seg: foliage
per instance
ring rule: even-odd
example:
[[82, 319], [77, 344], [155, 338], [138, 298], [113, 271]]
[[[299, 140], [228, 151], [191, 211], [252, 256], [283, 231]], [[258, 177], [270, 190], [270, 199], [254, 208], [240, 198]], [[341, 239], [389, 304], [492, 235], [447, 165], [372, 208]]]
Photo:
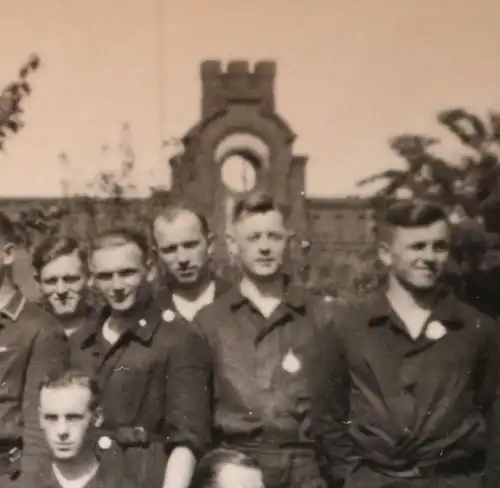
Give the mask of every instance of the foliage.
[[23, 112], [22, 104], [25, 98], [31, 94], [32, 88], [29, 78], [31, 74], [40, 67], [40, 60], [37, 55], [33, 55], [20, 69], [16, 80], [4, 87], [0, 93], [0, 151], [4, 148], [6, 139], [9, 134], [16, 133], [24, 126], [22, 119]]

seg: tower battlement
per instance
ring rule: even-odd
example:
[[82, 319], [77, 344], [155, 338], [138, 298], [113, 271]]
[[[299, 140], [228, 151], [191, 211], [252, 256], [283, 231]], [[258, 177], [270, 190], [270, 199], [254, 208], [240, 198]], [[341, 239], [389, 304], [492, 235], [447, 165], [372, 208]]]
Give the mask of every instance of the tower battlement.
[[257, 61], [252, 67], [248, 61], [240, 60], [230, 60], [225, 68], [221, 60], [207, 60], [201, 63], [200, 73], [202, 84], [202, 116], [208, 116], [215, 111], [222, 109], [228, 103], [241, 103], [258, 104], [272, 111], [274, 110], [274, 82], [276, 74], [276, 63], [272, 61]]

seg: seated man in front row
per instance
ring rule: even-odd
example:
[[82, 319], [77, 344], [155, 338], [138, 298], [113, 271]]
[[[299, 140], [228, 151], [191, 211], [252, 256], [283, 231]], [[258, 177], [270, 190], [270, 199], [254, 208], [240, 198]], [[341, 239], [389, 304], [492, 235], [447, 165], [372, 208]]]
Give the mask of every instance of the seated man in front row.
[[103, 422], [102, 413], [98, 403], [98, 393], [96, 383], [87, 376], [75, 370], [47, 380], [41, 385], [39, 409], [40, 424], [52, 456], [52, 464], [36, 474], [20, 480], [22, 488], [101, 488], [138, 488], [139, 486], [126, 470], [121, 451], [109, 438], [103, 437], [97, 442], [97, 430]]

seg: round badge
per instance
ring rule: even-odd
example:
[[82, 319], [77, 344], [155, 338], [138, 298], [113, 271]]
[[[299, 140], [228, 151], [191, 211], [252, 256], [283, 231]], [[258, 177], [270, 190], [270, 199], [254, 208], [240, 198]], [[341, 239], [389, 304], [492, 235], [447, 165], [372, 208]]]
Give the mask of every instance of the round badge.
[[434, 322], [429, 323], [427, 327], [425, 332], [425, 336], [429, 339], [433, 340], [437, 340], [443, 337], [447, 332], [446, 328], [441, 323], [437, 321], [432, 321]]
[[143, 327], [147, 325], [147, 321], [144, 319], [140, 319], [138, 323], [140, 327]]
[[163, 320], [167, 322], [172, 322], [175, 318], [176, 316], [174, 311], [170, 309], [168, 309], [164, 311], [162, 315]]
[[98, 445], [102, 450], [106, 450], [110, 448], [112, 445], [112, 439], [107, 436], [101, 436], [98, 441]]

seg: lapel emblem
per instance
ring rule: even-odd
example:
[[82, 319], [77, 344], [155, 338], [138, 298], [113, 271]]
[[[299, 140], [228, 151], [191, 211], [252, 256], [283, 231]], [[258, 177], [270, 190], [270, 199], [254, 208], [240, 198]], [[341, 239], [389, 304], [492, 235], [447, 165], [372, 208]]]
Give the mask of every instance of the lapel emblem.
[[287, 353], [283, 359], [282, 364], [282, 368], [289, 373], [294, 374], [300, 371], [302, 365], [300, 360], [291, 349]]
[[110, 437], [106, 436], [101, 436], [98, 441], [98, 445], [100, 449], [105, 450], [106, 450], [110, 449], [112, 445], [112, 441]]
[[175, 319], [176, 315], [174, 311], [170, 309], [167, 309], [163, 311], [162, 316], [163, 320], [167, 322], [171, 322]]
[[428, 324], [426, 329], [425, 331], [425, 335], [428, 339], [433, 340], [438, 340], [448, 333], [445, 326], [438, 321], [433, 321]]
[[147, 323], [146, 319], [143, 318], [139, 320], [138, 323], [140, 327], [144, 327], [148, 324]]

